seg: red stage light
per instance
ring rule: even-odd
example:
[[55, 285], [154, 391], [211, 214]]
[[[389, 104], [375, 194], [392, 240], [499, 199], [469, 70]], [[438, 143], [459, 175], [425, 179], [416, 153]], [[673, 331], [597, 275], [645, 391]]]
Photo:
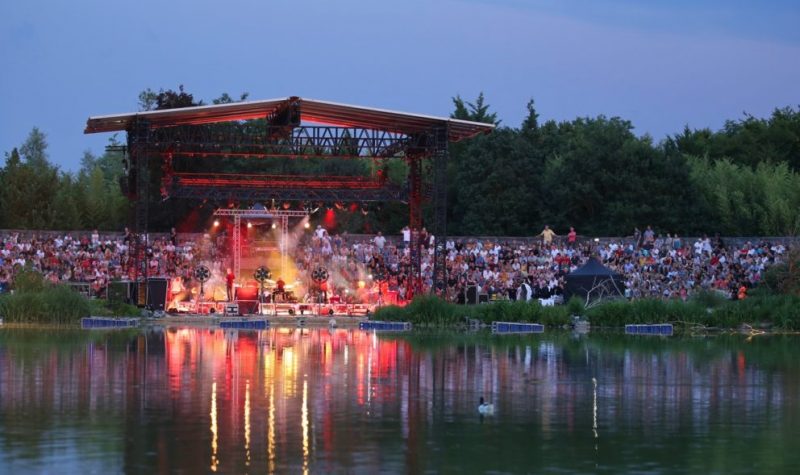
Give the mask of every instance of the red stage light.
[[331, 209], [327, 209], [324, 215], [323, 220], [323, 224], [326, 229], [334, 229], [336, 226], [336, 219], [335, 212]]

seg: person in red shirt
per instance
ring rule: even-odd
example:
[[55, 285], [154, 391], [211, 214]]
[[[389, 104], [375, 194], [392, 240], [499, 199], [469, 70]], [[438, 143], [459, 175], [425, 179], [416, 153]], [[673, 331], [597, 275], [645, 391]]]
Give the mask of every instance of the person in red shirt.
[[230, 268], [227, 268], [226, 280], [227, 300], [232, 303], [233, 300], [233, 287], [235, 276]]
[[574, 248], [575, 242], [576, 244], [577, 234], [574, 228], [575, 227], [570, 227], [570, 230], [567, 236], [568, 238], [568, 246], [570, 249]]

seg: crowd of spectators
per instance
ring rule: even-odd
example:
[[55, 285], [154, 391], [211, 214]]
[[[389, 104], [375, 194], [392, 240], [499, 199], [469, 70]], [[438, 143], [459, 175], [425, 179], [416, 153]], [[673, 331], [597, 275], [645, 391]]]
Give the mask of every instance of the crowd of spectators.
[[[752, 287], [760, 282], [767, 267], [780, 261], [786, 250], [782, 244], [761, 241], [727, 245], [722, 239], [703, 237], [688, 243], [676, 235], [657, 236], [649, 226], [643, 233], [636, 230], [631, 238], [597, 241], [578, 237], [574, 229], [562, 237], [547, 227], [533, 239], [489, 239], [471, 238], [449, 239], [445, 242], [447, 275], [446, 297], [453, 302], [466, 302], [484, 294], [488, 300], [549, 298], [563, 293], [566, 275], [593, 257], [624, 277], [626, 297], [686, 298], [696, 291], [714, 289], [734, 295], [741, 286]], [[294, 245], [293, 256], [301, 280], [308, 280], [313, 267], [324, 266], [330, 273], [330, 295], [358, 294], [377, 291], [401, 303], [413, 294], [411, 232], [407, 227], [399, 237], [331, 235], [321, 226]], [[38, 234], [0, 233], [0, 293], [9, 288], [18, 269], [28, 267], [40, 271], [49, 282], [79, 283], [89, 288], [92, 295], [102, 295], [109, 281], [128, 278], [132, 271], [130, 253], [131, 237], [127, 231], [107, 236], [99, 233]], [[227, 245], [224, 236], [179, 235], [173, 230], [170, 234], [152, 238], [147, 249], [148, 275], [165, 277], [184, 276], [188, 280], [194, 267], [202, 262], [216, 272], [228, 265], [229, 253], [223, 252]], [[432, 287], [435, 237], [423, 229], [418, 236], [422, 244], [420, 259], [423, 292]]]
[[[780, 261], [786, 250], [784, 244], [765, 241], [749, 241], [728, 245], [720, 238], [701, 237], [690, 243], [675, 235], [657, 236], [649, 226], [642, 232], [636, 232], [629, 238], [606, 240], [579, 239], [573, 227], [566, 236], [559, 236], [547, 227], [534, 239], [490, 239], [470, 238], [448, 239], [445, 244], [447, 273], [447, 299], [456, 302], [471, 301], [484, 295], [487, 300], [508, 299], [547, 299], [563, 294], [566, 274], [585, 264], [592, 256], [612, 270], [622, 275], [625, 282], [625, 296], [629, 298], [686, 298], [693, 293], [703, 290], [716, 290], [734, 297], [742, 287], [751, 288], [759, 284], [768, 266]], [[388, 290], [396, 291], [400, 299], [409, 296], [411, 269], [410, 233], [404, 230], [403, 239], [388, 239], [381, 235], [351, 239], [329, 235], [319, 228], [315, 235], [299, 254], [298, 267], [307, 268], [314, 262], [321, 262], [334, 270], [345, 269], [344, 275], [353, 280], [363, 279], [364, 271], [358, 272], [361, 265], [371, 274], [378, 268], [385, 269]], [[423, 231], [421, 262], [423, 291], [427, 291], [433, 283], [434, 237]]]

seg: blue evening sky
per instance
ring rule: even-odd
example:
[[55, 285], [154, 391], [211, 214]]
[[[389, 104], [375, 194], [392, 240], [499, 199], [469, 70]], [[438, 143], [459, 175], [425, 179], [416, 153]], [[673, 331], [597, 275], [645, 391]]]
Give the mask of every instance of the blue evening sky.
[[481, 91], [506, 125], [519, 126], [528, 98], [534, 98], [542, 119], [570, 120], [578, 116], [619, 116], [632, 121], [638, 134], [650, 133], [657, 141], [685, 126], [720, 128], [725, 119], [740, 118], [744, 111], [763, 117], [774, 108], [800, 104], [800, 4], [797, 0], [652, 0], [437, 0], [371, 1], [241, 0], [218, 2], [195, 0], [74, 0], [3, 0], [0, 11], [0, 153], [20, 144], [35, 125], [48, 135], [51, 160], [66, 170], [77, 170], [84, 149], [100, 153], [110, 134], [84, 135], [82, 131], [88, 116], [135, 111], [138, 93], [145, 88], [176, 88], [181, 83], [196, 97], [209, 101], [224, 91], [236, 96], [246, 90], [254, 100], [292, 95], [443, 116], [450, 114], [454, 94], [471, 100]]

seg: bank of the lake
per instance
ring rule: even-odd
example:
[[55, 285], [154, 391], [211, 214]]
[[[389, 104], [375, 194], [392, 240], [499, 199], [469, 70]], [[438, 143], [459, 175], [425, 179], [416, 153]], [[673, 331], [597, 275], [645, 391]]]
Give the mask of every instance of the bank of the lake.
[[752, 296], [740, 301], [730, 301], [712, 293], [700, 294], [686, 301], [676, 300], [644, 299], [632, 301], [624, 300], [609, 301], [586, 308], [580, 300], [572, 299], [565, 305], [544, 307], [537, 302], [514, 302], [504, 301], [475, 305], [456, 305], [431, 296], [418, 297], [404, 308], [389, 306], [376, 310], [375, 320], [408, 321], [418, 326], [444, 327], [462, 325], [467, 317], [486, 324], [496, 321], [541, 323], [550, 326], [561, 326], [571, 324], [575, 315], [585, 317], [593, 326], [606, 327], [621, 327], [627, 324], [658, 323], [671, 323], [690, 327], [723, 328], [737, 328], [743, 325], [785, 331], [800, 330], [800, 297], [793, 295], [771, 294], [764, 292], [755, 292]]

